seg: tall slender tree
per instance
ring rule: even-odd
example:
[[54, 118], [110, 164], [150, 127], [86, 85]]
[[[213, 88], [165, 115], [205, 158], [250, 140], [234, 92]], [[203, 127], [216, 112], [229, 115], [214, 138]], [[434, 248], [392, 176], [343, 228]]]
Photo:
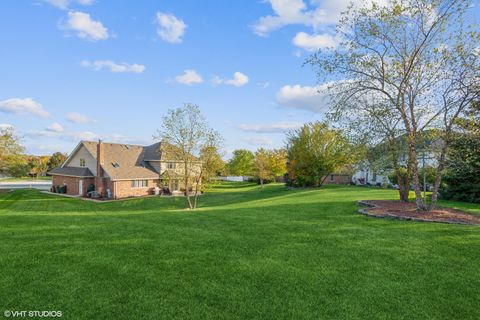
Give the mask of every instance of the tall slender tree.
[[217, 135], [210, 127], [206, 119], [202, 114], [199, 107], [193, 104], [187, 103], [182, 107], [174, 109], [170, 109], [163, 118], [162, 127], [156, 132], [155, 138], [169, 143], [175, 146], [179, 151], [179, 156], [183, 165], [183, 180], [187, 202], [189, 209], [195, 209], [197, 204], [196, 197], [194, 201], [191, 200], [190, 191], [192, 189], [193, 181], [201, 175], [201, 167], [199, 159], [194, 157], [199, 155], [202, 149], [208, 146], [212, 136]]

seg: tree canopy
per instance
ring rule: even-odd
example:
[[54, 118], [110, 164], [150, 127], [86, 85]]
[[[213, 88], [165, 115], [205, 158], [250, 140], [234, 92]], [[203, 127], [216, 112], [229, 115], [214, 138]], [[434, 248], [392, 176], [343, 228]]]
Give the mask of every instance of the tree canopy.
[[297, 186], [312, 186], [317, 187], [321, 186], [328, 175], [339, 171], [347, 165], [352, 163], [356, 156], [356, 152], [354, 147], [340, 130], [328, 128], [327, 123], [319, 122], [305, 124], [303, 127], [290, 133], [287, 138], [287, 154], [288, 162], [287, 167], [289, 180], [289, 184]]

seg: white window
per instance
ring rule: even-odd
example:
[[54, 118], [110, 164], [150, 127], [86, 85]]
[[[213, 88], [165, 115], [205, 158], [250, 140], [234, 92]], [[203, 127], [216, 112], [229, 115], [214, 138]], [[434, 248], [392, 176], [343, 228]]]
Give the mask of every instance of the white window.
[[167, 169], [174, 170], [176, 169], [176, 163], [170, 162], [168, 163], [167, 164]]
[[79, 159], [80, 168], [81, 167], [85, 167], [86, 166], [86, 162], [85, 159], [81, 158], [83, 159]]
[[136, 188], [147, 187], [148, 185], [148, 180], [132, 180], [132, 188]]
[[334, 176], [332, 173], [330, 176], [330, 181], [333, 182], [334, 180]]

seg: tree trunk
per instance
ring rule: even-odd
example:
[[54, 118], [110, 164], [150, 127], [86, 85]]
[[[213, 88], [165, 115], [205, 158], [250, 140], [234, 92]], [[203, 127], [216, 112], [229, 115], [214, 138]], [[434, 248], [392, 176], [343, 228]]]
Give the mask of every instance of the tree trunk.
[[184, 180], [185, 194], [189, 208], [190, 209], [194, 209], [193, 205], [190, 198], [189, 191], [189, 178], [188, 163], [189, 162], [185, 161], [184, 172], [184, 176], [185, 176]]
[[416, 199], [415, 199], [417, 211], [427, 211], [428, 209], [426, 205], [423, 200], [422, 195], [419, 178], [418, 165], [416, 149], [416, 141], [414, 133], [409, 133], [408, 137], [409, 153], [409, 160], [411, 171], [413, 183], [415, 194]]
[[397, 178], [399, 195], [401, 203], [402, 202], [408, 202], [409, 196], [410, 187], [410, 183], [408, 175], [408, 170], [407, 172], [407, 176], [403, 177], [400, 171], [401, 170], [396, 170], [396, 174]]
[[195, 192], [194, 198], [194, 202], [193, 209], [196, 209], [197, 205], [197, 201], [198, 195], [199, 186], [203, 172], [203, 167], [200, 171], [199, 175], [196, 181]]
[[260, 182], [261, 189], [263, 190], [264, 187], [263, 178], [259, 178]]
[[440, 155], [438, 161], [435, 177], [434, 187], [432, 192], [431, 201], [429, 208], [429, 210], [431, 210], [435, 208], [438, 200], [438, 194], [441, 183], [442, 175], [445, 167], [446, 153], [447, 153], [450, 136], [449, 133], [447, 133], [443, 142], [443, 146], [442, 146]]
[[330, 174], [329, 172], [328, 174], [323, 176], [323, 180], [322, 178], [318, 187], [321, 187], [327, 178]]

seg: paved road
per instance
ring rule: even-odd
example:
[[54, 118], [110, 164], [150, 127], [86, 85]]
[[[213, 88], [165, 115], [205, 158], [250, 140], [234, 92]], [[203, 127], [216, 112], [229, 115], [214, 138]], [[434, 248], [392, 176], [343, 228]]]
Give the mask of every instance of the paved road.
[[42, 190], [48, 190], [50, 189], [52, 185], [51, 181], [29, 181], [1, 182], [0, 180], [0, 189], [21, 189], [30, 188]]

